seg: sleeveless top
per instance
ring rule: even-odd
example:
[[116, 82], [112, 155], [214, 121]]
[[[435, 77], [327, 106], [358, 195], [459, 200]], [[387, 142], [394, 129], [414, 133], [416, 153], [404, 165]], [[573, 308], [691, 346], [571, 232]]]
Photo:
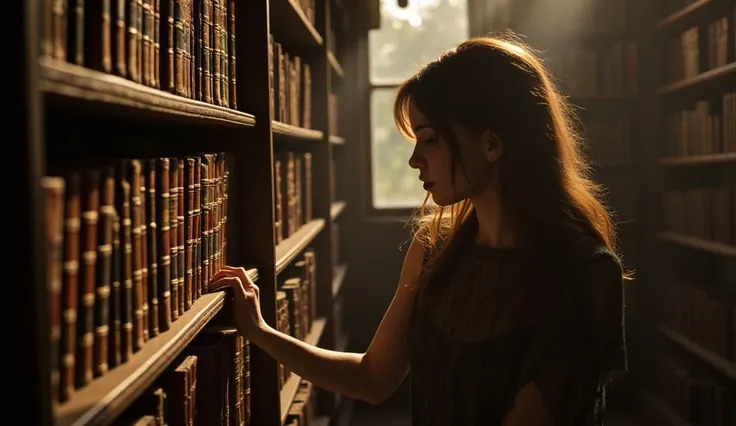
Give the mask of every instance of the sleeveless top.
[[420, 296], [416, 298], [410, 333], [410, 370], [412, 426], [470, 426], [479, 425], [500, 426], [506, 413], [512, 408], [517, 392], [526, 385], [533, 383], [542, 395], [545, 405], [554, 418], [555, 425], [576, 426], [601, 426], [605, 412], [605, 392], [612, 380], [626, 370], [622, 269], [618, 259], [609, 251], [587, 238], [565, 253], [576, 258], [564, 274], [562, 290], [542, 319], [530, 325], [521, 322], [509, 303], [504, 303], [514, 283], [514, 266], [519, 254], [513, 249], [488, 248], [472, 242], [453, 267], [451, 278], [434, 302], [423, 302]]

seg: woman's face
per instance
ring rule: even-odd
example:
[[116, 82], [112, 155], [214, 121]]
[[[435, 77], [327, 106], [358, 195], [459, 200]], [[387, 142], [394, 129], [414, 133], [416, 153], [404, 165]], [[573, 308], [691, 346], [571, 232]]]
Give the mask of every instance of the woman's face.
[[[468, 198], [476, 197], [487, 193], [493, 181], [493, 170], [492, 163], [499, 159], [502, 151], [502, 146], [499, 140], [491, 136], [491, 132], [487, 131], [480, 135], [475, 135], [459, 124], [451, 127], [458, 145], [457, 158], [453, 159], [449, 143], [435, 131], [428, 120], [412, 102], [409, 109], [409, 118], [416, 140], [415, 147], [408, 163], [413, 168], [419, 170], [419, 178], [423, 183], [424, 189], [431, 193], [434, 203], [441, 206], [447, 206]], [[453, 163], [455, 163], [454, 180], [453, 184]]]

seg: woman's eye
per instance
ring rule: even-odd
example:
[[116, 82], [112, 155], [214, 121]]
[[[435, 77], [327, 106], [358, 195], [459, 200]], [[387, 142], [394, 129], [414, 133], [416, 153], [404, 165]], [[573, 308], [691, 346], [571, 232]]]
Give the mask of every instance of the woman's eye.
[[429, 137], [423, 138], [423, 142], [427, 144], [432, 144], [436, 142], [436, 137], [432, 136], [433, 137]]

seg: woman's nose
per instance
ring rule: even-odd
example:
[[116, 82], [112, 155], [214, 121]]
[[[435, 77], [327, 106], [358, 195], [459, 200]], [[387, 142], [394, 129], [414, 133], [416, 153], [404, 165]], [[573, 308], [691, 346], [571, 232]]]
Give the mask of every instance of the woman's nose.
[[410, 167], [414, 169], [418, 169], [422, 167], [424, 163], [423, 159], [419, 156], [416, 149], [415, 148], [410, 157], [408, 163]]

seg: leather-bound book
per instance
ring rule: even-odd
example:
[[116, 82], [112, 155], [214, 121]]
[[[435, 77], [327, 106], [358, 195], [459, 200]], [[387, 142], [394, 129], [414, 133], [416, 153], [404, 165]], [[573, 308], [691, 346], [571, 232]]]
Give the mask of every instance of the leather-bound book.
[[284, 211], [283, 207], [284, 199], [283, 190], [284, 174], [281, 160], [277, 158], [274, 164], [274, 208], [275, 216], [274, 225], [275, 241], [277, 245], [284, 239]]
[[113, 219], [112, 230], [111, 271], [110, 288], [111, 286], [110, 296], [108, 354], [108, 364], [109, 368], [114, 368], [122, 363], [122, 303], [123, 299], [121, 286], [122, 272], [121, 219], [116, 209]]
[[185, 238], [185, 192], [184, 169], [184, 158], [176, 158], [177, 172], [177, 211], [176, 215], [177, 225], [177, 264], [178, 270], [177, 274], [178, 292], [178, 307], [179, 315], [182, 315], [186, 309], [186, 293], [185, 289], [186, 283], [185, 254], [185, 249], [186, 245]]
[[84, 55], [87, 67], [104, 72], [108, 73], [112, 72], [111, 37], [111, 0], [84, 1], [84, 17], [85, 21], [84, 36]]
[[45, 213], [46, 269], [46, 279], [48, 291], [50, 326], [50, 347], [51, 393], [53, 403], [59, 402], [60, 388], [60, 347], [62, 320], [62, 301], [64, 225], [64, 214], [65, 180], [60, 177], [45, 177], [40, 181], [44, 192]]
[[300, 318], [301, 302], [300, 296], [301, 282], [299, 277], [286, 279], [280, 287], [280, 290], [286, 294], [286, 298], [288, 305], [288, 319], [291, 336], [301, 340], [305, 337], [302, 332], [303, 331]]
[[210, 200], [209, 171], [210, 163], [207, 155], [202, 155], [200, 165], [200, 198], [201, 220], [201, 239], [200, 252], [202, 267], [202, 271], [201, 278], [204, 289], [209, 281], [210, 267], [210, 226], [211, 209]]
[[194, 89], [193, 98], [197, 100], [203, 101], [203, 59], [202, 57], [204, 52], [203, 39], [203, 0], [193, 0], [193, 44], [192, 44], [194, 59], [193, 63], [194, 69], [193, 73], [194, 85]]
[[233, 109], [238, 109], [237, 97], [236, 78], [237, 73], [236, 68], [236, 8], [236, 0], [227, 0], [227, 26], [228, 48], [229, 53], [228, 57], [229, 61], [228, 66], [229, 88], [229, 106]]
[[126, 14], [126, 55], [127, 77], [134, 82], [141, 83], [141, 74], [138, 67], [139, 63], [138, 61], [139, 39], [138, 15], [140, 11], [137, 0], [128, 0]]
[[120, 281], [122, 286], [120, 306], [120, 318], [122, 331], [121, 354], [122, 362], [126, 362], [132, 355], [134, 344], [133, 332], [134, 314], [133, 264], [131, 202], [131, 188], [128, 169], [129, 165], [124, 159], [119, 165], [116, 178], [117, 183], [116, 194], [116, 209], [120, 218], [120, 266], [121, 270]]
[[194, 190], [193, 195], [194, 199], [193, 217], [193, 237], [194, 242], [193, 247], [193, 266], [194, 284], [197, 299], [204, 292], [206, 292], [202, 278], [202, 239], [201, 200], [201, 158], [195, 156], [194, 172]]
[[185, 171], [185, 177], [186, 185], [184, 195], [184, 203], [186, 207], [184, 211], [185, 217], [184, 223], [185, 231], [184, 237], [185, 241], [185, 309], [188, 310], [196, 299], [196, 295], [194, 283], [194, 246], [195, 240], [194, 227], [194, 209], [195, 205], [194, 200], [195, 158], [190, 157], [186, 159]]
[[100, 200], [98, 230], [98, 236], [95, 308], [94, 323], [95, 332], [94, 341], [94, 376], [103, 376], [109, 368], [109, 358], [108, 354], [109, 346], [110, 299], [112, 272], [113, 225], [116, 217], [115, 202], [115, 178], [114, 167], [104, 167], [101, 171]]
[[110, 0], [111, 24], [111, 56], [113, 73], [122, 77], [128, 77], [127, 60], [127, 22], [126, 17], [128, 0]]
[[128, 172], [131, 191], [130, 198], [131, 234], [132, 256], [133, 296], [133, 331], [134, 351], [139, 350], [143, 345], [145, 341], [144, 333], [148, 331], [144, 320], [147, 316], [147, 301], [143, 301], [143, 267], [144, 263], [142, 247], [141, 228], [143, 220], [141, 185], [142, 170], [140, 161], [136, 159], [129, 160]]
[[64, 240], [63, 257], [64, 261], [62, 295], [62, 308], [60, 386], [60, 401], [67, 401], [75, 391], [75, 369], [77, 349], [77, 320], [80, 268], [80, 234], [81, 212], [80, 176], [78, 172], [71, 172], [65, 176], [66, 185], [64, 207]]
[[214, 29], [213, 24], [213, 0], [201, 0], [202, 26], [202, 57], [203, 79], [203, 101], [211, 104], [214, 103], [214, 54], [212, 42], [212, 37]]
[[146, 233], [145, 244], [145, 257], [144, 257], [147, 273], [147, 298], [149, 309], [149, 336], [154, 337], [158, 335], [160, 331], [159, 323], [160, 319], [158, 293], [158, 272], [157, 229], [156, 168], [156, 159], [152, 158], [144, 160], [144, 180], [145, 190], [143, 191], [145, 216], [145, 228]]
[[100, 177], [99, 171], [95, 169], [87, 169], [82, 172], [81, 193], [82, 208], [80, 230], [80, 271], [79, 304], [77, 325], [78, 329], [77, 336], [76, 387], [82, 387], [91, 382], [94, 376], [93, 359], [95, 294], [98, 230], [100, 191], [99, 185]]
[[176, 158], [169, 158], [169, 183], [168, 212], [170, 260], [170, 283], [171, 301], [170, 305], [172, 322], [177, 320], [181, 313], [179, 311], [179, 258], [178, 253], [179, 249], [178, 238], [178, 193], [179, 189], [178, 180], [178, 162]]
[[307, 265], [309, 277], [309, 296], [310, 304], [309, 308], [310, 314], [310, 324], [315, 320], [316, 316], [316, 278], [317, 274], [316, 267], [316, 255], [314, 250], [309, 249], [304, 252], [303, 258]]
[[72, 63], [81, 66], [85, 66], [84, 58], [85, 28], [85, 13], [84, 0], [69, 0], [67, 4], [67, 10], [68, 52], [68, 56], [67, 60]]
[[141, 4], [142, 14], [141, 25], [142, 47], [142, 56], [141, 67], [143, 84], [150, 87], [154, 87], [153, 68], [153, 20], [153, 0], [142, 0]]
[[209, 217], [207, 226], [209, 231], [208, 246], [208, 255], [209, 263], [208, 274], [206, 278], [208, 284], [209, 282], [216, 271], [215, 254], [215, 226], [217, 219], [217, 214], [216, 167], [216, 156], [213, 154], [206, 154], [208, 161], [208, 184], [209, 200]]
[[303, 192], [303, 164], [301, 155], [295, 155], [294, 164], [294, 190], [295, 194], [294, 197], [295, 201], [294, 224], [297, 229], [303, 225], [303, 209], [304, 205]]
[[147, 341], [151, 336], [151, 330], [154, 326], [151, 324], [152, 312], [150, 298], [148, 293], [149, 285], [149, 274], [148, 263], [149, 259], [148, 250], [148, 234], [149, 212], [147, 205], [148, 198], [147, 189], [147, 172], [144, 160], [139, 160], [141, 166], [140, 189], [140, 208], [141, 220], [140, 229], [141, 251], [141, 272], [142, 292], [143, 314], [143, 333], [144, 341]]
[[171, 308], [171, 270], [170, 217], [169, 213], [170, 205], [170, 163], [168, 158], [157, 158], [157, 164], [156, 175], [157, 181], [156, 190], [158, 195], [157, 200], [156, 215], [157, 231], [158, 269], [158, 287], [159, 311], [160, 315], [159, 324], [159, 330], [164, 331], [169, 329], [172, 321]]
[[221, 213], [220, 218], [220, 264], [222, 265], [227, 263], [227, 222], [229, 209], [229, 177], [228, 160], [225, 153], [220, 153], [219, 155], [222, 159], [220, 164], [221, 170], [221, 198], [222, 202], [220, 210]]

